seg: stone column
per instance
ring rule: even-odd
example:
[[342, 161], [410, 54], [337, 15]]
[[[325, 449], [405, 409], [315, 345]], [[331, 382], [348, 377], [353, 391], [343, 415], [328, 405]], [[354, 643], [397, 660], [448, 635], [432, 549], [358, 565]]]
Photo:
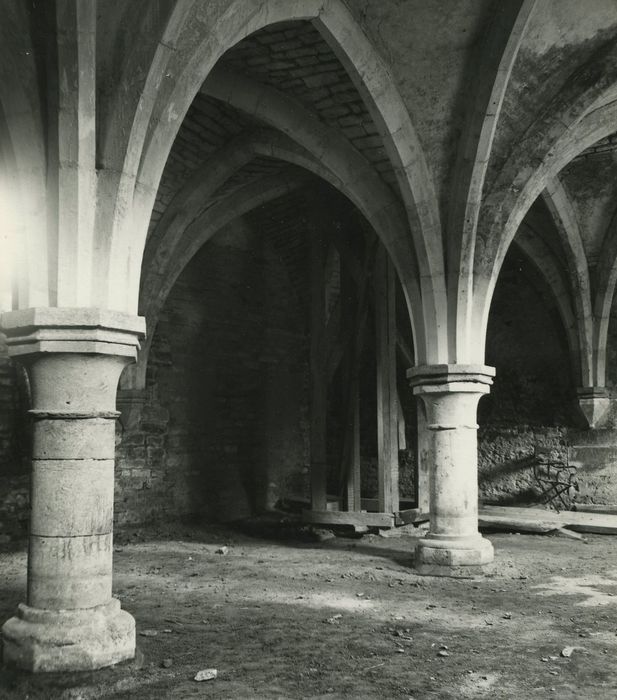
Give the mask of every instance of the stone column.
[[30, 537], [29, 543], [27, 600], [2, 627], [3, 661], [31, 671], [91, 670], [132, 658], [135, 650], [135, 622], [131, 615], [120, 609], [120, 602], [112, 596], [112, 541], [116, 399], [117, 382], [125, 365], [134, 360], [145, 326], [143, 319], [119, 313], [94, 309], [42, 308], [5, 313], [0, 320], [11, 354], [25, 365], [30, 380], [33, 427]]
[[482, 571], [482, 567], [493, 560], [493, 546], [478, 531], [477, 438], [477, 407], [479, 399], [488, 392], [495, 372], [493, 368], [480, 365], [435, 365], [412, 368], [407, 374], [415, 394], [422, 398], [426, 411], [426, 417], [430, 495], [430, 528], [428, 534], [419, 542], [416, 552], [416, 566], [419, 573], [428, 575], [461, 576], [474, 575]]

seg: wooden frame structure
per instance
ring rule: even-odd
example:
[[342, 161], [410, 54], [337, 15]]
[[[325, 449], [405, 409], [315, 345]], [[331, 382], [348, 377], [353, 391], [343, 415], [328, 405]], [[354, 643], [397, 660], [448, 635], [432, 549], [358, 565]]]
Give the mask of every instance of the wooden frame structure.
[[[401, 350], [406, 362], [413, 364], [412, 352], [399, 337], [396, 316], [396, 272], [385, 248], [369, 236], [365, 235], [364, 260], [359, 262], [335, 231], [333, 238], [341, 260], [341, 299], [345, 300], [345, 312], [341, 313], [337, 338], [331, 331], [333, 320], [327, 318], [325, 263], [328, 242], [321, 230], [311, 236], [310, 253], [311, 310], [310, 315], [311, 342], [310, 347], [310, 449], [311, 507], [302, 514], [305, 522], [328, 525], [349, 525], [357, 529], [372, 527], [387, 528], [428, 519], [428, 478], [425, 446], [419, 445], [415, 503], [401, 503], [399, 493], [399, 449], [405, 447], [405, 428], [397, 385], [397, 349]], [[374, 308], [376, 372], [377, 464], [378, 493], [376, 500], [361, 497], [360, 425], [360, 368], [372, 302]], [[327, 426], [328, 384], [340, 366], [343, 389], [342, 399], [344, 430], [341, 461], [338, 471], [338, 494], [328, 496]], [[419, 404], [418, 422], [426, 419]]]

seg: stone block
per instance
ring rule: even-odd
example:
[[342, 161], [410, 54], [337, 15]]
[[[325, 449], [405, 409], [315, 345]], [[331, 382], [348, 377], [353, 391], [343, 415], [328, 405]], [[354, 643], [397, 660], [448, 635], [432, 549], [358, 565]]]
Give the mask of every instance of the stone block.
[[31, 521], [31, 531], [33, 535], [50, 537], [54, 536], [69, 537], [111, 533], [112, 527], [114, 476], [114, 464], [112, 460], [33, 460], [32, 482], [33, 502]]
[[94, 607], [111, 599], [112, 555], [112, 534], [79, 537], [41, 537], [34, 535], [30, 536], [28, 601], [33, 607], [57, 610]]
[[33, 429], [33, 459], [114, 459], [115, 453], [115, 421], [104, 419], [70, 420], [62, 419], [45, 419], [35, 421]]
[[7, 621], [2, 628], [3, 652], [3, 663], [31, 672], [91, 671], [133, 658], [135, 653], [135, 622], [132, 616], [121, 608], [118, 600], [112, 599], [106, 604], [89, 609], [52, 611], [20, 605], [16, 616]]

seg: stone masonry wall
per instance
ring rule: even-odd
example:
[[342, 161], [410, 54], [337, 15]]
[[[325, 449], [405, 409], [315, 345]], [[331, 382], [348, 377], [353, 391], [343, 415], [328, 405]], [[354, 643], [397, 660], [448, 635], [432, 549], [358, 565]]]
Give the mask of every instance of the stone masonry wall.
[[149, 362], [146, 395], [142, 406], [135, 404], [127, 416], [117, 455], [116, 518], [118, 525], [194, 515], [208, 520], [230, 520], [247, 516], [266, 506], [272, 506], [282, 494], [307, 490], [307, 350], [305, 309], [299, 307], [291, 289], [287, 269], [266, 238], [246, 229], [214, 237], [189, 264], [172, 291], [155, 334]]
[[574, 400], [575, 391], [565, 337], [558, 317], [545, 290], [538, 289], [527, 259], [513, 248], [508, 254], [497, 285], [491, 309], [487, 345], [486, 363], [496, 367], [497, 373], [491, 393], [481, 399], [479, 407], [479, 477], [480, 497], [487, 502], [528, 504], [538, 502], [541, 493], [532, 472], [535, 450], [550, 450], [555, 457], [567, 459], [569, 445], [581, 428], [581, 420]]
[[28, 531], [29, 505], [28, 425], [26, 416], [27, 402], [27, 388], [23, 380], [23, 374], [20, 368], [8, 359], [4, 342], [0, 334], [0, 544], [23, 538]]

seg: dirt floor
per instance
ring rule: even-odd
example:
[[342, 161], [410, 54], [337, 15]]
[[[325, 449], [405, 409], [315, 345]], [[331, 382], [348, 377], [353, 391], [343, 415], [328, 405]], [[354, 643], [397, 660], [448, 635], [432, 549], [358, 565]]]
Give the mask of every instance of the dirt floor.
[[[496, 561], [484, 578], [461, 580], [417, 576], [410, 566], [415, 539], [410, 534], [392, 539], [369, 534], [357, 539], [338, 537], [323, 542], [251, 537], [232, 529], [177, 527], [164, 534], [152, 529], [117, 536], [115, 560], [115, 593], [137, 620], [139, 653], [136, 661], [93, 673], [28, 675], [6, 669], [0, 672], [0, 697], [4, 700], [115, 698], [145, 699], [180, 698], [417, 698], [575, 698], [617, 698], [617, 537], [589, 536], [587, 543], [558, 537], [505, 534], [489, 535], [496, 548]], [[24, 597], [26, 562], [24, 551], [0, 553], [0, 617], [5, 620]], [[217, 668], [218, 678], [201, 682], [193, 680], [199, 669]], [[221, 546], [228, 547], [227, 553], [216, 553]]]

